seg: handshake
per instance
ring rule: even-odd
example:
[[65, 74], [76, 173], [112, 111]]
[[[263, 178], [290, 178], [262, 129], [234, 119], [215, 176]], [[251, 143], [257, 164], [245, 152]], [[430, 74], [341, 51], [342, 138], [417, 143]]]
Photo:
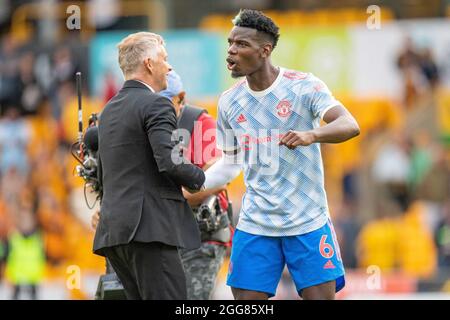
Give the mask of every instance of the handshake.
[[205, 189], [206, 189], [204, 184], [200, 187], [201, 188], [197, 190], [188, 188], [185, 186], [183, 186], [183, 190], [184, 189], [188, 192], [192, 194], [194, 194], [200, 192], [205, 191]]
[[[94, 229], [92, 230], [96, 230], [97, 226], [99, 222], [100, 217], [100, 213], [101, 212], [97, 211], [91, 216], [91, 227]], [[190, 189], [186, 187], [184, 187], [182, 188], [191, 194], [199, 193], [203, 191], [205, 191], [205, 187], [203, 184], [202, 187], [198, 190]], [[220, 191], [225, 190], [225, 187], [224, 187], [220, 189]], [[216, 189], [210, 191], [214, 192], [218, 192], [218, 190], [214, 190]], [[183, 192], [185, 196], [186, 198], [186, 194], [187, 193]]]

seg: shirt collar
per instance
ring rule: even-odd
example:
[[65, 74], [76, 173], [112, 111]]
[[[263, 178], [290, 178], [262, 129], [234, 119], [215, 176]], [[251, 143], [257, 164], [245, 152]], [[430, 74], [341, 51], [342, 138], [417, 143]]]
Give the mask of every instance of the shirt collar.
[[151, 86], [144, 82], [136, 79], [134, 79], [134, 80], [139, 82], [143, 84], [150, 90], [154, 93], [155, 93], [155, 91]]

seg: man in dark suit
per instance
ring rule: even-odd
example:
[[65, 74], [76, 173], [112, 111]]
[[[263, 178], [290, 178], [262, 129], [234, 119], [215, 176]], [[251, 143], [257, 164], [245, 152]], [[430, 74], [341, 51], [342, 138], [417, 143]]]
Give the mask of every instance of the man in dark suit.
[[165, 89], [167, 85], [166, 75], [171, 68], [167, 61], [167, 55], [162, 38], [154, 33], [140, 32], [127, 37], [119, 43], [119, 63], [126, 80], [122, 89], [106, 105], [99, 120], [99, 153], [102, 170], [103, 195], [99, 222], [94, 241], [94, 252], [108, 258], [124, 287], [127, 299], [186, 299], [186, 283], [185, 276], [177, 248], [198, 248], [200, 244], [200, 234], [191, 210], [182, 194], [182, 186], [192, 191], [200, 191], [205, 178], [202, 170], [193, 165], [178, 161], [180, 156], [172, 140], [172, 132], [176, 130], [176, 117], [175, 110], [170, 100], [155, 93]]

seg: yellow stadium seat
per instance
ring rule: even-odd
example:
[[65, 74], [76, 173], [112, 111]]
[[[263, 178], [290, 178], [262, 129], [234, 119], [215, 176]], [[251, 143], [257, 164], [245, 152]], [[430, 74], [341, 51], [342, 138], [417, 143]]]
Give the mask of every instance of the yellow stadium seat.
[[399, 230], [401, 226], [397, 218], [382, 218], [368, 223], [362, 228], [357, 241], [358, 261], [359, 267], [366, 268], [372, 265], [377, 265], [382, 271], [390, 271], [396, 268], [397, 265]]
[[[341, 25], [355, 23], [364, 23], [368, 20], [369, 15], [364, 8], [352, 8], [330, 9], [321, 9], [312, 11], [300, 10], [279, 11], [273, 10], [265, 11], [265, 13], [272, 18], [274, 22], [282, 28], [293, 28], [308, 25], [319, 25], [323, 26], [334, 25]], [[230, 22], [234, 17], [234, 15], [216, 14], [206, 16], [202, 19], [199, 25], [201, 29], [220, 31], [221, 30], [228, 30], [231, 26]], [[381, 11], [380, 12], [382, 21], [388, 21], [394, 19], [394, 13], [388, 8], [384, 7], [380, 7]]]
[[448, 140], [450, 143], [450, 92], [446, 91], [443, 91], [438, 93], [438, 113], [437, 117], [439, 122], [439, 127], [441, 132]]
[[[75, 142], [78, 136], [78, 99], [74, 96], [67, 104], [63, 106], [62, 115], [62, 119], [61, 119], [63, 127], [65, 139], [69, 142]], [[103, 107], [103, 104], [96, 100], [85, 97], [83, 100], [83, 128], [86, 129], [87, 123], [89, 118], [92, 113], [99, 113]]]
[[429, 277], [433, 275], [436, 269], [437, 255], [436, 248], [434, 244], [433, 236], [429, 230], [427, 229], [425, 217], [426, 212], [423, 203], [416, 201], [418, 202], [413, 203], [402, 218], [401, 227], [399, 231], [399, 241], [398, 245], [399, 249], [399, 264], [402, 270], [408, 275], [420, 277]]

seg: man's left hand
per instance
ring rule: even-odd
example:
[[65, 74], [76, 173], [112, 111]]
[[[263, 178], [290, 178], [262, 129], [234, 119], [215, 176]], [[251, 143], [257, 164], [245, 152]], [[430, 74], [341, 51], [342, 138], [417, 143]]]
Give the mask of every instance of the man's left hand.
[[279, 145], [284, 145], [288, 147], [290, 149], [294, 149], [298, 146], [308, 146], [315, 142], [315, 134], [311, 131], [295, 131], [289, 130], [280, 140]]
[[205, 190], [205, 186], [203, 184], [201, 188], [197, 190], [195, 189], [191, 189], [185, 186], [183, 186], [183, 189], [190, 193], [191, 194], [195, 194], [199, 192], [201, 192]]
[[100, 217], [100, 213], [101, 212], [97, 211], [92, 215], [91, 220], [91, 226], [95, 231], [99, 222]]

